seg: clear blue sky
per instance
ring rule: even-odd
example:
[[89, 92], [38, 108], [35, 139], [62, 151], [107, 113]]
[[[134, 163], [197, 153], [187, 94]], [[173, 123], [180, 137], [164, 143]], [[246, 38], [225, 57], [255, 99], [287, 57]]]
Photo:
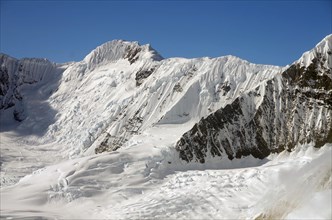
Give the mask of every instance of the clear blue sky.
[[18, 58], [27, 57], [43, 57], [55, 62], [80, 61], [95, 47], [105, 42], [115, 39], [137, 41], [142, 44], [150, 43], [163, 57], [185, 57], [189, 58], [206, 56], [215, 57], [231, 54], [255, 63], [279, 65], [287, 65], [300, 57], [302, 53], [312, 48], [324, 37], [332, 32], [331, 27], [332, 1], [307, 0], [303, 1], [151, 1], [58, 1], [11, 1], [1, 0], [1, 52]]

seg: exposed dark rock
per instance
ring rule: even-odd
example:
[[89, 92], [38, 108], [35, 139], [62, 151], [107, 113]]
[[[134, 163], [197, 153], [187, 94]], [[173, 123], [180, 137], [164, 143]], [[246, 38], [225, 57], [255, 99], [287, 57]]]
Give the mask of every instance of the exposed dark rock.
[[124, 57], [124, 59], [128, 59], [128, 62], [129, 60], [130, 64], [133, 64], [139, 57], [139, 52], [142, 50], [141, 47], [137, 46], [138, 47], [132, 46], [128, 46], [126, 49]]
[[[189, 131], [185, 133], [177, 143], [176, 148], [180, 154], [180, 158], [188, 162], [194, 160], [203, 164], [208, 154], [215, 156], [222, 157], [226, 156], [230, 159], [251, 155], [261, 159], [267, 157], [270, 153], [279, 152], [286, 150], [290, 151], [299, 143], [305, 143], [314, 142], [316, 147], [320, 147], [328, 142], [332, 142], [332, 84], [331, 69], [325, 68], [322, 56], [318, 55], [316, 59], [312, 60], [312, 64], [306, 68], [298, 65], [292, 65], [283, 73], [280, 81], [276, 78], [269, 80], [265, 86], [263, 99], [261, 104], [257, 104], [257, 99], [260, 99], [260, 86], [251, 92], [244, 94], [232, 103], [202, 119]], [[322, 120], [319, 126], [309, 122], [317, 120], [318, 112], [325, 112], [324, 116], [327, 120]]]
[[144, 70], [142, 70], [142, 69], [137, 72], [136, 75], [135, 79], [136, 81], [136, 86], [140, 86], [143, 83], [144, 79], [148, 78], [154, 71], [155, 69], [155, 67], [152, 67], [152, 68]]
[[[131, 136], [138, 134], [141, 127], [142, 126], [143, 118], [139, 116], [140, 114], [140, 110], [138, 110], [133, 116], [127, 120], [121, 131], [120, 131], [118, 136], [111, 136], [111, 135], [107, 133], [106, 136], [100, 144], [100, 145], [95, 148], [95, 153], [101, 153], [107, 151], [114, 151], [121, 147]], [[124, 114], [123, 117], [126, 117], [126, 114]]]
[[182, 92], [183, 90], [180, 84], [178, 83], [175, 85], [174, 86], [173, 91], [176, 92]]
[[123, 143], [121, 138], [119, 138], [112, 136], [108, 133], [107, 132], [106, 136], [99, 146], [96, 148], [95, 149], [95, 154], [101, 153], [107, 151], [114, 151], [121, 147], [121, 146]]
[[196, 66], [194, 64], [188, 71], [188, 72], [184, 74], [188, 77], [188, 80], [193, 77], [193, 76], [197, 71], [198, 70]]
[[227, 81], [219, 88], [224, 91], [223, 94], [224, 97], [231, 89], [230, 83]]
[[0, 69], [0, 96], [4, 96], [7, 92], [9, 88], [9, 77], [7, 68], [3, 66], [1, 66]]
[[24, 112], [23, 109], [17, 110], [16, 108], [13, 113], [14, 119], [19, 122], [22, 122], [26, 117]]

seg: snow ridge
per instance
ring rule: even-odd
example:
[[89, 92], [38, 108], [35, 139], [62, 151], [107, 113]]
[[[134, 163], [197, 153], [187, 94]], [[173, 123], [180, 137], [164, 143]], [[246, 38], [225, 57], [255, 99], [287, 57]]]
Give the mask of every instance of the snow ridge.
[[124, 59], [126, 58], [132, 63], [139, 59], [149, 59], [159, 61], [163, 59], [150, 45], [146, 45], [140, 46], [138, 42], [131, 42], [120, 40], [114, 40], [105, 43], [99, 46], [86, 56], [83, 60], [87, 64], [87, 68], [91, 70], [92, 69], [99, 65], [111, 62], [115, 62], [120, 59]]
[[332, 34], [331, 34], [327, 36], [320, 42], [311, 50], [304, 53], [299, 60], [294, 62], [293, 64], [298, 63], [300, 64], [300, 66], [308, 67], [311, 63], [314, 58], [320, 55], [324, 57], [321, 58], [327, 61], [326, 63], [325, 61], [325, 67], [331, 69], [332, 67], [332, 55], [331, 57], [332, 51]]
[[[126, 60], [121, 59], [114, 63], [109, 63], [99, 66], [92, 71], [83, 69], [78, 71], [81, 66], [71, 66], [64, 72], [61, 84], [58, 91], [51, 96], [50, 101], [54, 109], [67, 109], [47, 131], [48, 137], [71, 147], [64, 150], [73, 156], [88, 152], [101, 152], [107, 150], [114, 150], [124, 145], [132, 137], [155, 125], [176, 123], [180, 125], [188, 123], [192, 124], [217, 109], [231, 102], [240, 94], [262, 82], [273, 77], [277, 73], [281, 71], [281, 67], [275, 67], [251, 64], [236, 57], [229, 56], [212, 59], [207, 58], [197, 59], [191, 59], [173, 58], [160, 61], [146, 62], [146, 60], [138, 60], [131, 64]], [[136, 77], [142, 73], [148, 72], [148, 77], [141, 79], [139, 84]], [[85, 99], [78, 99], [83, 93]]]
[[[190, 131], [186, 132], [176, 145], [182, 159], [189, 161], [193, 160], [204, 163], [207, 153], [221, 157], [226, 156], [231, 159], [250, 155], [262, 159], [273, 153], [285, 150], [291, 151], [298, 143], [315, 143], [316, 148], [332, 141], [332, 74], [329, 62], [332, 56], [329, 52], [331, 48], [325, 45], [331, 46], [332, 37], [328, 36], [317, 47], [309, 53], [305, 53], [301, 59], [287, 69], [281, 74], [238, 97], [235, 101], [198, 122]], [[301, 66], [303, 60], [308, 59], [308, 54], [312, 54], [315, 50], [315, 55], [308, 66]]]

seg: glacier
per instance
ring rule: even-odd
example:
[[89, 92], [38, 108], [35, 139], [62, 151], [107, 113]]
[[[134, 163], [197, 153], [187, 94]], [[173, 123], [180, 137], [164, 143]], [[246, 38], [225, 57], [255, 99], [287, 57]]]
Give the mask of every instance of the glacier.
[[[231, 55], [217, 58], [164, 58], [150, 46], [121, 40], [110, 41], [96, 48], [81, 61], [59, 64], [43, 59], [16, 59], [4, 54], [0, 55], [0, 76], [1, 204], [1, 218], [44, 218], [117, 219], [140, 218], [225, 219], [318, 218], [331, 219], [331, 132], [332, 58], [331, 53], [332, 35], [329, 35], [294, 63], [285, 67], [253, 64]], [[314, 204], [321, 204], [322, 211]]]

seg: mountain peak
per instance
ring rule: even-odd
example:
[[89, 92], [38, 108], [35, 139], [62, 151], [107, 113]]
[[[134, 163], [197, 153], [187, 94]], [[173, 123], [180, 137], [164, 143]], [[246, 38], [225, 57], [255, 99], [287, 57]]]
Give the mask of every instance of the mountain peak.
[[152, 60], [159, 61], [163, 59], [161, 55], [148, 44], [144, 45], [140, 45], [137, 41], [132, 42], [128, 41], [120, 40], [113, 40], [103, 44], [99, 46], [95, 49], [90, 52], [83, 60], [88, 64], [88, 68], [92, 68], [100, 63], [116, 61], [122, 59], [127, 59], [131, 64], [140, 59], [148, 59]]

